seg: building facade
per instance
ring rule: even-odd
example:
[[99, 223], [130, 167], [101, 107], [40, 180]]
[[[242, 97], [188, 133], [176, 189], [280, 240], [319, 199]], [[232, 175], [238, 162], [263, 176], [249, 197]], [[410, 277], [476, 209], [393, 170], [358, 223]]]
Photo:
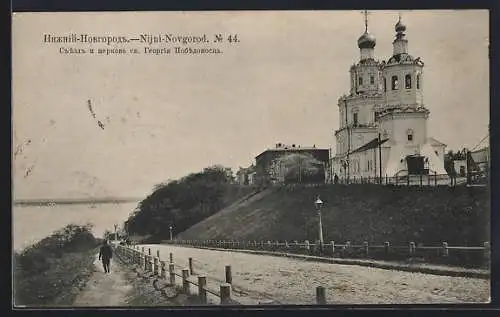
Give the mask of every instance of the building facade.
[[420, 57], [414, 58], [408, 51], [408, 41], [405, 34], [406, 28], [400, 18], [395, 27], [396, 34], [393, 43], [393, 55], [386, 61], [380, 61], [375, 58], [376, 39], [368, 30], [368, 24], [365, 19], [365, 31], [358, 40], [358, 46], [360, 50], [360, 60], [350, 67], [350, 92], [338, 98], [339, 119], [339, 128], [335, 131], [336, 145], [336, 153], [332, 160], [334, 175], [340, 179], [351, 179], [355, 177], [390, 177], [417, 174], [446, 174], [444, 166], [445, 145], [427, 134], [427, 123], [430, 113], [424, 102], [424, 64]]
[[252, 163], [251, 167], [245, 168], [240, 167], [238, 171], [236, 173], [236, 180], [239, 185], [244, 186], [249, 186], [254, 185], [255, 181], [255, 167]]
[[[255, 174], [255, 182], [260, 185], [276, 184], [288, 182], [299, 183], [324, 183], [326, 179], [326, 174], [328, 170], [329, 158], [329, 149], [321, 149], [314, 146], [308, 146], [286, 145], [281, 143], [277, 143], [275, 148], [267, 149], [256, 157]], [[312, 176], [309, 172], [312, 169], [315, 171]]]

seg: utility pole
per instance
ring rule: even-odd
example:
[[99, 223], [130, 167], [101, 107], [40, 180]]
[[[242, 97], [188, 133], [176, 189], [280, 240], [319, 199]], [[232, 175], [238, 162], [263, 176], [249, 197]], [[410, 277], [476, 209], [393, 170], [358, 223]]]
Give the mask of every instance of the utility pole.
[[348, 143], [347, 156], [347, 180], [346, 178], [347, 184], [349, 183], [350, 173], [350, 162], [349, 158], [350, 152], [350, 134], [348, 120], [348, 114], [347, 103], [346, 99], [344, 99], [345, 107], [345, 117], [346, 123], [347, 139]]
[[471, 172], [470, 155], [470, 151], [467, 149], [465, 149], [466, 167], [466, 175], [467, 185], [470, 185], [471, 183]]
[[332, 185], [334, 183], [333, 162], [333, 156], [332, 152], [333, 152], [332, 148], [330, 148], [330, 152], [329, 156], [330, 156], [329, 163], [330, 173], [331, 181]]
[[115, 224], [114, 225], [115, 237], [115, 241], [117, 241], [118, 240], [117, 235], [117, 226], [119, 225]]
[[382, 184], [382, 168], [381, 151], [381, 135], [379, 132], [378, 137], [378, 141], [379, 159], [379, 174], [380, 180], [379, 178], [379, 183]]

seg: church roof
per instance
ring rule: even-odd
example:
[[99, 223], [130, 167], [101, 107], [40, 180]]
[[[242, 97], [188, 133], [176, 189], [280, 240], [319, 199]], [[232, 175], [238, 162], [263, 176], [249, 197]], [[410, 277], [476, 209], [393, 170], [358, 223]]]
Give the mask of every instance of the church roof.
[[395, 106], [390, 107], [392, 108], [387, 108], [380, 111], [378, 117], [380, 117], [384, 116], [388, 114], [401, 113], [425, 113], [427, 114], [431, 112], [424, 106], [422, 105], [416, 105], [418, 106], [412, 105], [397, 105]]
[[407, 53], [400, 53], [402, 54], [398, 54], [391, 56], [387, 62], [382, 62], [383, 66], [388, 66], [396, 64], [416, 64], [420, 66], [424, 66], [424, 64], [420, 57], [415, 58], [411, 55]]
[[443, 143], [432, 137], [428, 137], [428, 139], [431, 145], [436, 145], [445, 146], [447, 145]]
[[385, 142], [389, 140], [388, 138], [379, 141], [379, 139], [378, 138], [374, 138], [374, 139], [365, 144], [350, 152], [351, 154], [353, 153], [362, 152], [367, 150], [376, 148], [380, 145], [385, 143]]

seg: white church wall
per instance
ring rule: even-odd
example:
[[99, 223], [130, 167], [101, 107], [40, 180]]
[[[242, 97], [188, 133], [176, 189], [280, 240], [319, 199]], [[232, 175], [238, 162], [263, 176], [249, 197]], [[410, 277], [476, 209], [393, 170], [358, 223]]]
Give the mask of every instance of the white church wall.
[[381, 135], [381, 136], [385, 138], [386, 136], [390, 138], [392, 138], [394, 127], [394, 122], [388, 117], [386, 117], [381, 119], [377, 122], [379, 123], [378, 127], [378, 131]]
[[[386, 80], [386, 91], [384, 95], [384, 101], [389, 105], [410, 104], [423, 104], [423, 96], [422, 92], [423, 76], [422, 67], [411, 64], [412, 65], [401, 65], [400, 64], [393, 66], [389, 66], [384, 70], [383, 75]], [[397, 90], [392, 90], [392, 76], [397, 76], [398, 78]], [[406, 86], [405, 77], [407, 74], [411, 74], [411, 88], [407, 89]], [[417, 89], [417, 74], [420, 74], [419, 85], [419, 89]]]
[[[353, 91], [355, 92], [368, 91], [378, 91], [379, 85], [379, 71], [377, 65], [371, 66], [360, 66], [353, 68], [352, 72], [354, 79], [350, 82], [355, 84]], [[362, 78], [362, 83], [360, 84], [359, 78]], [[372, 81], [372, 76], [373, 78], [373, 84]]]
[[[390, 137], [394, 142], [402, 144], [406, 146], [420, 145], [425, 143], [427, 139], [427, 132], [426, 119], [423, 114], [399, 114], [394, 116], [393, 121], [393, 128], [392, 133]], [[413, 139], [408, 141], [408, 134], [413, 133]]]

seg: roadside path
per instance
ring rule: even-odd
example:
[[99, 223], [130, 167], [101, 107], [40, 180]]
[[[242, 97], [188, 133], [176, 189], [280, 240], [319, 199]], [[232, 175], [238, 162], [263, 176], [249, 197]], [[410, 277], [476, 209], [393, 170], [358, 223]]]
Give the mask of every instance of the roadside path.
[[96, 307], [123, 306], [128, 306], [127, 302], [128, 296], [132, 289], [132, 285], [127, 280], [123, 267], [114, 259], [111, 260], [110, 268], [111, 272], [106, 274], [103, 269], [102, 262], [98, 260], [98, 254], [96, 254], [94, 264], [94, 272], [84, 289], [76, 298], [73, 306]]
[[234, 298], [243, 304], [254, 304], [268, 300], [274, 300], [281, 304], [315, 304], [315, 288], [320, 285], [326, 288], [327, 303], [332, 304], [420, 304], [443, 303], [475, 303], [488, 302], [490, 294], [490, 281], [485, 279], [443, 276], [383, 269], [353, 265], [322, 263], [272, 256], [191, 248], [167, 245], [143, 245], [152, 250], [152, 254], [156, 254], [156, 250], [160, 250], [160, 256], [164, 259], [168, 258], [169, 251], [173, 253], [173, 257], [178, 271], [188, 266], [188, 258], [192, 256], [195, 274], [206, 274], [208, 287], [216, 289], [224, 279], [224, 265], [232, 265], [233, 292]]

